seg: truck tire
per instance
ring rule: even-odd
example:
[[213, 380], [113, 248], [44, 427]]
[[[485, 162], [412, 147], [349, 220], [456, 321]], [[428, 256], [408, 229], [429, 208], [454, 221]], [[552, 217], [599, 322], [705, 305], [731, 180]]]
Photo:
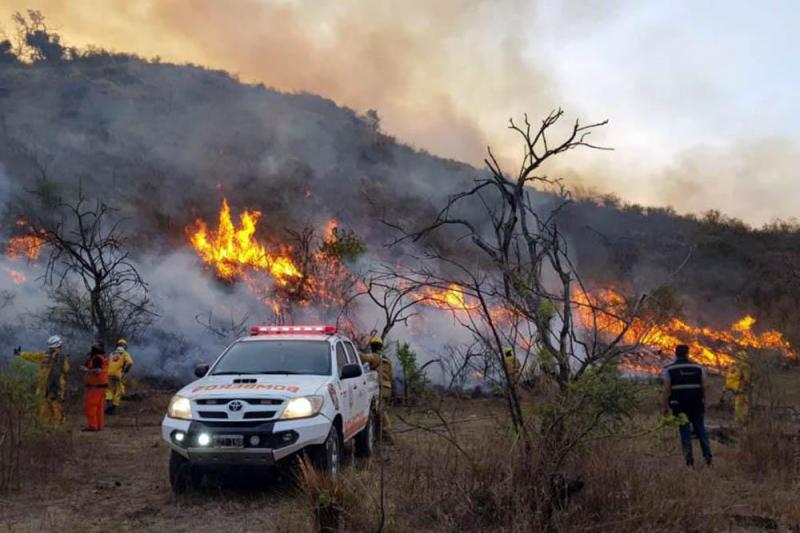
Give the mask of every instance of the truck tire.
[[194, 465], [186, 458], [174, 451], [170, 452], [169, 473], [170, 483], [173, 493], [178, 495], [199, 489], [201, 485], [203, 474], [202, 470], [198, 467]]
[[312, 455], [312, 459], [315, 467], [320, 471], [332, 477], [337, 477], [341, 466], [342, 444], [341, 437], [335, 425], [332, 425], [329, 433], [324, 443], [318, 446], [315, 446]]
[[355, 454], [359, 457], [365, 458], [373, 455], [375, 447], [377, 444], [377, 437], [378, 427], [377, 415], [373, 409], [370, 409], [368, 421], [364, 429], [355, 436]]

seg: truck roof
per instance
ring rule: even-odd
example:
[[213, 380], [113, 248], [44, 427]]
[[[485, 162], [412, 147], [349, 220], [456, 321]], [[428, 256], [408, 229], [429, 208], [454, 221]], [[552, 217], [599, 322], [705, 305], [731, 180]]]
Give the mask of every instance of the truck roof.
[[272, 334], [252, 335], [240, 338], [239, 341], [247, 342], [260, 341], [324, 341], [331, 342], [337, 340], [350, 341], [350, 339], [340, 334], [325, 335], [319, 334]]

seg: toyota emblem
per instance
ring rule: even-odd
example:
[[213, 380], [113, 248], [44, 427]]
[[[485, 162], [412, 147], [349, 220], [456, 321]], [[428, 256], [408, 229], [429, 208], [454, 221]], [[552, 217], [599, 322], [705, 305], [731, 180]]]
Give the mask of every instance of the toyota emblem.
[[228, 409], [235, 412], [241, 410], [243, 406], [242, 402], [238, 400], [233, 400], [235, 401], [231, 401], [228, 405]]

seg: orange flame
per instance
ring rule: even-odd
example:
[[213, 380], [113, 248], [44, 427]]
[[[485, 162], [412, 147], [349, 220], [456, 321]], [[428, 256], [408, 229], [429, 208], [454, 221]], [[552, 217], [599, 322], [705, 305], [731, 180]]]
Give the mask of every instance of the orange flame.
[[[324, 252], [322, 247], [298, 259], [302, 263], [296, 263], [290, 247], [280, 245], [269, 247], [254, 238], [261, 212], [246, 210], [240, 215], [238, 225], [234, 225], [227, 200], [223, 199], [217, 229], [209, 229], [204, 221], [198, 220], [186, 230], [192, 246], [205, 263], [213, 267], [220, 278], [231, 281], [241, 279], [273, 313], [277, 320], [291, 319], [290, 313], [293, 308], [313, 306], [319, 308], [328, 308], [345, 305], [344, 292], [351, 280], [345, 267], [337, 257]], [[322, 243], [333, 243], [338, 237], [335, 231], [339, 224], [334, 218], [325, 224]], [[256, 274], [268, 273], [268, 278]]]
[[25, 220], [20, 218], [16, 221], [16, 225], [21, 228], [27, 228], [29, 233], [26, 235], [12, 237], [9, 241], [7, 249], [7, 256], [11, 259], [26, 259], [30, 261], [38, 259], [41, 253], [41, 249], [45, 242], [44, 238], [34, 233], [33, 228], [29, 228], [29, 223]]
[[193, 228], [188, 229], [190, 242], [205, 263], [214, 267], [218, 276], [231, 281], [242, 275], [249, 269], [268, 271], [279, 285], [286, 285], [291, 278], [298, 278], [302, 275], [284, 249], [280, 254], [272, 253], [254, 238], [257, 224], [262, 214], [258, 211], [244, 211], [240, 216], [239, 227], [233, 225], [228, 201], [224, 198], [219, 216], [218, 226], [216, 230], [210, 230], [204, 221], [198, 219]]
[[425, 304], [441, 309], [445, 309], [455, 311], [468, 311], [475, 308], [475, 304], [468, 304], [462, 288], [455, 284], [450, 284], [447, 289], [426, 288], [422, 291]]
[[24, 284], [27, 280], [27, 276], [21, 272], [8, 268], [4, 268], [9, 275], [13, 282], [18, 285]]
[[[591, 295], [579, 291], [575, 296], [579, 321], [585, 327], [596, 327], [605, 337], [614, 338], [622, 334], [622, 342], [628, 345], [640, 345], [659, 353], [671, 354], [677, 344], [688, 344], [692, 358], [702, 364], [722, 369], [734, 365], [736, 352], [753, 349], [773, 350], [794, 359], [797, 355], [780, 331], [770, 330], [759, 333], [752, 331], [757, 319], [747, 315], [732, 324], [728, 330], [717, 330], [712, 328], [695, 326], [676, 318], [657, 324], [650, 324], [636, 317], [626, 329], [626, 321], [623, 317], [625, 300], [619, 292], [606, 289]], [[653, 373], [659, 369], [627, 360], [623, 365], [630, 370]]]
[[334, 218], [330, 218], [326, 224], [324, 230], [324, 237], [326, 241], [335, 240], [336, 236], [336, 231], [338, 227], [338, 221]]
[[34, 235], [12, 237], [9, 241], [7, 252], [8, 257], [12, 259], [20, 259], [37, 260], [40, 254], [42, 245], [44, 244], [44, 239]]

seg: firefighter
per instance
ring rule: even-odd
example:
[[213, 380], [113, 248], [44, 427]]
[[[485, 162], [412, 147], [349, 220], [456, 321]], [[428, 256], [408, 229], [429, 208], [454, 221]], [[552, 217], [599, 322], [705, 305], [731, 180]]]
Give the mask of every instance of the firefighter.
[[363, 358], [369, 365], [371, 370], [377, 370], [379, 374], [380, 386], [380, 418], [381, 432], [384, 442], [391, 444], [394, 441], [389, 432], [391, 425], [388, 413], [389, 404], [392, 396], [393, 376], [393, 367], [389, 358], [383, 355], [383, 339], [374, 331], [369, 341], [370, 353], [363, 354]]
[[101, 431], [104, 427], [104, 402], [106, 390], [108, 386], [108, 362], [102, 342], [98, 342], [93, 345], [85, 363], [80, 369], [84, 374], [85, 391], [84, 406], [87, 424], [83, 431]]
[[133, 359], [127, 351], [127, 342], [124, 338], [120, 338], [117, 342], [117, 346], [115, 350], [109, 358], [108, 366], [109, 386], [105, 393], [106, 405], [105, 410], [106, 414], [113, 414], [120, 405], [125, 391], [125, 377], [131, 369], [133, 365]]
[[752, 392], [752, 373], [749, 356], [746, 351], [739, 351], [736, 356], [733, 363], [726, 374], [725, 389], [733, 395], [734, 407], [734, 416], [737, 426], [744, 426], [748, 418]]
[[664, 382], [663, 399], [665, 415], [671, 411], [674, 416], [685, 415], [687, 421], [679, 426], [680, 438], [686, 463], [689, 467], [694, 465], [691, 437], [693, 429], [700, 443], [702, 453], [707, 465], [712, 465], [712, 455], [704, 423], [705, 405], [705, 400], [707, 389], [707, 372], [705, 368], [689, 359], [689, 349], [687, 345], [678, 345], [675, 350], [676, 360], [663, 368], [662, 377]]
[[39, 422], [45, 425], [57, 426], [63, 424], [65, 420], [65, 404], [66, 376], [69, 370], [68, 356], [62, 352], [63, 340], [59, 335], [53, 335], [47, 340], [48, 352], [27, 352], [17, 348], [14, 353], [24, 360], [39, 364], [36, 389], [36, 395], [44, 400], [39, 409], [37, 415]]
[[503, 349], [504, 359], [504, 363], [508, 376], [511, 381], [511, 384], [515, 385], [519, 384], [522, 373], [522, 366], [520, 362], [517, 358], [512, 348], [507, 346]]

